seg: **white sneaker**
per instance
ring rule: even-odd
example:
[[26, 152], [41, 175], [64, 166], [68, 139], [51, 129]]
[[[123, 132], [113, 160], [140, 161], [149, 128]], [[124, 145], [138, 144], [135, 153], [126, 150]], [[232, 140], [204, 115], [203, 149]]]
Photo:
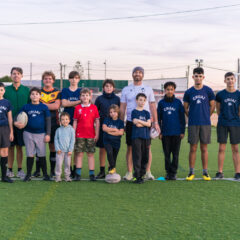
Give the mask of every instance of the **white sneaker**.
[[6, 174], [9, 178], [13, 178], [14, 177], [14, 173], [8, 169], [7, 168], [7, 173]]
[[133, 179], [133, 175], [132, 172], [127, 172], [125, 176], [123, 178], [124, 180], [131, 181]]
[[21, 171], [18, 171], [17, 176], [18, 177], [22, 179], [26, 178], [25, 177], [25, 174], [23, 170], [19, 170]]
[[152, 175], [150, 171], [148, 172], [146, 172], [145, 176], [144, 174], [144, 179], [147, 180], [154, 180], [155, 179], [153, 175]]
[[60, 176], [56, 176], [55, 181], [56, 182], [61, 182], [62, 180]]
[[69, 177], [65, 177], [65, 181], [68, 182], [72, 182], [72, 179], [68, 176]]

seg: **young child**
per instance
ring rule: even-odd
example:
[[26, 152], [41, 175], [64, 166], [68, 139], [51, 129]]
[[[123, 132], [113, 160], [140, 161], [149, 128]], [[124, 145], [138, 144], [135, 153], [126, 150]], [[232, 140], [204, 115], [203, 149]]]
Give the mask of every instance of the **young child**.
[[60, 118], [61, 127], [58, 128], [56, 132], [54, 141], [57, 154], [56, 157], [56, 162], [55, 173], [56, 177], [55, 181], [60, 183], [61, 179], [62, 169], [62, 164], [64, 160], [64, 167], [65, 181], [67, 182], [71, 182], [70, 174], [71, 156], [74, 148], [75, 138], [75, 132], [73, 128], [69, 123], [70, 123], [71, 119], [69, 114], [65, 112], [62, 112]]
[[[161, 130], [161, 133], [159, 137], [162, 141], [162, 144], [165, 157], [166, 180], [176, 180], [176, 176], [178, 167], [178, 161], [181, 139], [183, 139], [185, 131], [185, 117], [184, 108], [182, 102], [174, 96], [176, 85], [174, 82], [166, 82], [164, 85], [165, 94], [164, 99], [159, 101], [157, 110], [158, 114], [158, 119]], [[172, 162], [171, 159], [171, 153], [172, 155]]]
[[150, 131], [151, 123], [150, 114], [148, 111], [144, 110], [144, 106], [146, 102], [147, 96], [143, 93], [138, 93], [136, 97], [136, 101], [137, 105], [136, 109], [133, 110], [131, 114], [131, 119], [133, 123], [132, 132], [132, 155], [134, 171], [134, 183], [139, 183], [139, 184], [144, 182], [143, 177], [145, 175], [148, 162], [149, 158], [149, 150], [151, 142], [150, 137]]
[[100, 129], [99, 138], [96, 144], [97, 147], [99, 147], [100, 173], [97, 175], [97, 179], [101, 179], [105, 178], [105, 165], [106, 151], [104, 147], [103, 136], [103, 128], [102, 128], [105, 118], [108, 117], [109, 111], [109, 107], [113, 104], [120, 106], [120, 98], [114, 94], [115, 86], [114, 81], [111, 79], [106, 79], [103, 83], [103, 93], [102, 95], [97, 97], [95, 104], [97, 106], [100, 116]]
[[51, 125], [51, 120], [50, 113], [48, 107], [44, 104], [40, 102], [41, 90], [35, 87], [30, 90], [30, 95], [31, 103], [25, 105], [21, 108], [20, 112], [25, 112], [28, 117], [28, 121], [26, 127], [21, 123], [16, 121], [14, 124], [17, 128], [22, 129], [24, 128], [23, 137], [26, 149], [27, 163], [27, 173], [24, 179], [25, 183], [26, 182], [31, 180], [31, 174], [34, 161], [34, 157], [37, 153], [39, 159], [40, 167], [42, 167], [43, 175], [43, 180], [51, 180], [47, 174], [46, 153], [46, 143], [50, 141]]
[[109, 117], [105, 118], [102, 128], [104, 133], [103, 134], [103, 140], [105, 151], [106, 149], [109, 165], [109, 173], [112, 174], [116, 172], [116, 163], [117, 157], [120, 147], [121, 141], [121, 137], [124, 133], [124, 123], [123, 121], [119, 119], [119, 106], [114, 104], [112, 104], [109, 109]]
[[217, 114], [219, 115], [217, 127], [217, 140], [219, 144], [218, 159], [218, 171], [216, 174], [216, 178], [220, 179], [224, 177], [223, 171], [223, 167], [226, 147], [228, 135], [228, 133], [230, 137], [230, 141], [232, 152], [232, 156], [235, 170], [235, 174], [234, 178], [239, 181], [240, 177], [240, 158], [238, 150], [238, 145], [240, 142], [240, 117], [239, 119], [240, 111], [239, 109], [240, 105], [240, 92], [235, 88], [236, 78], [232, 72], [227, 72], [225, 76], [226, 89], [223, 90], [217, 93], [216, 98], [216, 102]]
[[7, 170], [8, 154], [8, 147], [10, 147], [10, 140], [12, 143], [14, 136], [13, 137], [12, 112], [12, 108], [11, 103], [7, 100], [3, 98], [3, 96], [5, 92], [5, 88], [4, 84], [0, 81], [0, 151], [1, 163], [0, 161], [2, 176], [2, 181], [5, 182], [12, 183], [13, 181], [7, 176], [6, 175]]
[[[98, 139], [99, 135], [99, 114], [96, 106], [91, 103], [91, 94], [90, 89], [84, 88], [81, 91], [80, 96], [81, 104], [75, 107], [73, 127], [76, 132], [76, 136], [75, 149], [74, 149], [76, 156], [76, 173], [75, 180], [78, 181], [81, 179], [81, 173], [82, 163], [84, 152], [87, 153], [89, 169], [89, 173], [90, 181], [96, 181], [94, 173], [95, 164], [94, 160], [95, 144]], [[94, 126], [95, 124], [96, 132]]]

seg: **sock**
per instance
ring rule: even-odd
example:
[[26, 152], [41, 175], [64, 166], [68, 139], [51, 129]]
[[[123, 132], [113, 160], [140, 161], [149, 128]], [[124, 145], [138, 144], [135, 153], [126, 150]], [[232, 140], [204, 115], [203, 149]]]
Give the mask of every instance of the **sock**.
[[18, 168], [18, 172], [22, 170], [22, 168]]
[[8, 168], [8, 170], [12, 172], [12, 168]]
[[39, 172], [40, 174], [40, 166], [41, 168], [39, 158], [36, 154], [36, 172]]
[[50, 152], [50, 161], [51, 173], [54, 173], [55, 171], [56, 157], [56, 152]]
[[76, 168], [76, 174], [80, 175], [81, 177], [81, 168]]
[[30, 176], [31, 176], [32, 169], [34, 161], [34, 157], [27, 157], [27, 175]]
[[6, 174], [7, 168], [8, 157], [1, 157], [1, 165], [2, 179], [6, 178]]
[[194, 168], [190, 168], [190, 173], [193, 174], [194, 174]]
[[100, 166], [100, 172], [104, 172], [105, 174], [105, 167]]
[[94, 170], [89, 170], [89, 175], [94, 175]]
[[203, 169], [203, 175], [205, 174], [209, 174], [208, 173], [207, 169]]
[[47, 174], [47, 168], [46, 157], [40, 157], [39, 156], [40, 166], [42, 169], [43, 175], [46, 176]]

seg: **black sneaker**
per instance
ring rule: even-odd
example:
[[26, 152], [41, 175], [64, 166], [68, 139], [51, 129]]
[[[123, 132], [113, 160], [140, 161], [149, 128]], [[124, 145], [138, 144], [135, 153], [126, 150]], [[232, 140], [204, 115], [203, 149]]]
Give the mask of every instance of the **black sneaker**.
[[166, 180], [170, 180], [170, 174], [168, 172], [165, 177]]
[[236, 173], [234, 176], [235, 181], [236, 180], [240, 180], [240, 173]]
[[105, 172], [99, 172], [99, 173], [96, 177], [96, 179], [105, 179]]
[[223, 172], [217, 172], [215, 178], [218, 179], [222, 179], [224, 176]]
[[75, 174], [75, 176], [74, 180], [76, 181], [80, 181], [81, 179], [81, 175]]
[[30, 175], [26, 175], [23, 181], [25, 182], [30, 181], [31, 181], [31, 176]]
[[41, 176], [40, 172], [36, 171], [35, 171], [32, 176], [38, 178], [36, 177], [40, 177]]
[[73, 179], [75, 178], [75, 171], [71, 171], [70, 177]]
[[51, 181], [50, 177], [47, 175], [45, 175], [42, 180], [45, 181]]
[[94, 174], [90, 175], [89, 174], [90, 181], [96, 181], [97, 180]]
[[170, 179], [171, 180], [176, 180], [177, 179], [176, 174], [171, 174]]
[[13, 183], [14, 181], [7, 176], [3, 178], [2, 177], [2, 182], [4, 182]]
[[144, 183], [144, 182], [143, 178], [139, 177], [139, 178], [134, 179], [133, 183], [140, 184]]

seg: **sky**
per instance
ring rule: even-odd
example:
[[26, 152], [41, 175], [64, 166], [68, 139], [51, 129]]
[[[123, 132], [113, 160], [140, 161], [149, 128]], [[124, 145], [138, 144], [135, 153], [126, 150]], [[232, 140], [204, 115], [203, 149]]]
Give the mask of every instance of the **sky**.
[[[123, 17], [191, 10], [236, 4], [240, 4], [238, 0], [204, 0], [200, 1], [184, 0], [121, 0], [117, 1], [105, 0], [90, 0], [86, 1], [80, 0], [44, 0], [40, 1], [30, 0], [10, 0], [0, 1], [0, 76], [8, 75], [12, 66], [22, 66], [24, 71], [24, 79], [29, 79], [30, 63], [33, 67], [33, 79], [40, 79], [41, 73], [45, 70], [53, 70], [59, 78], [60, 71], [59, 62], [66, 64], [66, 75], [72, 70], [76, 61], [81, 61], [87, 78], [87, 64], [90, 60], [90, 78], [95, 79], [104, 79], [104, 63], [106, 59], [107, 78], [130, 80], [133, 67], [140, 65], [145, 69], [145, 79], [153, 79], [163, 77], [185, 77], [188, 64], [191, 71], [196, 66], [195, 59], [202, 59], [206, 77], [206, 84], [216, 89], [224, 88], [223, 77], [226, 71], [237, 71], [237, 60], [240, 56], [240, 36], [239, 32], [240, 12], [240, 6], [198, 12], [177, 14], [145, 18], [77, 23], [52, 24], [20, 25], [5, 26], [1, 24], [40, 22], [87, 20], [106, 18]], [[217, 70], [212, 68], [224, 69]]]

